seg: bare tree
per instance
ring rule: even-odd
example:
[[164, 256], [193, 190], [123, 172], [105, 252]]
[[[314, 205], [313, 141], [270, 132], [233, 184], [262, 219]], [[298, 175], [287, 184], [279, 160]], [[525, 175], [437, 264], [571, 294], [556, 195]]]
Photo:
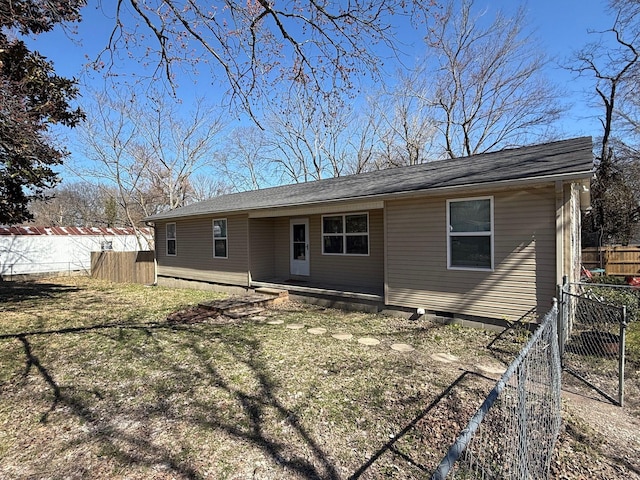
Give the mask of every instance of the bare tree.
[[422, 98], [412, 93], [414, 79], [401, 73], [398, 76], [398, 81], [391, 92], [381, 92], [368, 102], [373, 105], [370, 114], [378, 116], [377, 131], [378, 141], [375, 156], [375, 165], [377, 169], [419, 164], [429, 160], [430, 151], [436, 132], [434, 120], [429, 116], [431, 112], [425, 106]]
[[426, 38], [427, 56], [423, 64], [416, 69], [410, 84], [414, 85], [412, 94], [421, 98], [438, 131], [435, 141], [436, 154], [450, 158], [475, 154], [506, 147], [523, 145], [546, 137], [550, 126], [562, 113], [557, 88], [543, 76], [545, 57], [540, 53], [532, 36], [525, 31], [526, 19], [523, 7], [510, 18], [499, 11], [493, 20], [486, 19], [487, 11], [476, 13], [473, 0], [463, 0], [458, 9], [456, 1], [449, 1], [442, 14], [433, 18], [427, 30]]
[[234, 129], [227, 139], [227, 146], [224, 153], [221, 157], [221, 164], [224, 169], [226, 179], [235, 191], [253, 190], [268, 186], [272, 183], [272, 177], [276, 175], [267, 157], [268, 152], [267, 133], [254, 125]]
[[60, 185], [47, 193], [48, 200], [33, 200], [29, 206], [34, 217], [32, 223], [41, 226], [80, 226], [84, 227], [99, 226], [118, 226], [117, 211], [110, 212], [110, 204], [115, 199], [116, 193], [113, 188], [109, 189], [103, 185], [81, 181]]
[[201, 173], [199, 174], [195, 174], [190, 180], [191, 199], [195, 202], [204, 201], [220, 195], [231, 193], [234, 190], [231, 184], [226, 180], [210, 174]]
[[380, 117], [377, 113], [376, 102], [368, 102], [367, 106], [351, 118], [344, 136], [346, 143], [346, 147], [351, 151], [351, 155], [347, 159], [344, 169], [346, 174], [357, 174], [378, 169], [376, 162], [377, 154], [379, 143], [379, 134], [382, 121]]
[[604, 238], [613, 242], [629, 243], [637, 227], [640, 211], [640, 196], [634, 184], [639, 160], [638, 147], [640, 143], [640, 103], [637, 98], [637, 90], [640, 86], [640, 9], [634, 1], [613, 0], [610, 5], [615, 17], [612, 27], [602, 32], [591, 32], [597, 39], [575, 54], [576, 63], [571, 69], [580, 75], [592, 77], [597, 101], [603, 110], [600, 118], [602, 133], [596, 153], [597, 174], [592, 186], [592, 200], [593, 210], [583, 223], [583, 231], [588, 242], [590, 237]]
[[139, 168], [135, 170], [131, 167], [136, 164], [129, 153], [134, 147], [137, 133], [135, 127], [128, 116], [128, 111], [134, 102], [103, 93], [96, 93], [90, 113], [79, 134], [86, 158], [94, 164], [90, 167], [82, 167], [82, 171], [75, 172], [84, 178], [93, 180], [101, 184], [111, 184], [117, 191], [116, 197], [127, 221], [134, 229], [139, 225], [144, 213], [136, 199], [142, 189], [142, 180]]
[[310, 95], [302, 88], [295, 88], [287, 92], [286, 99], [271, 108], [264, 123], [266, 128], [269, 153], [269, 159], [276, 169], [289, 181], [302, 182], [340, 176], [346, 163], [342, 134], [347, 127], [351, 113], [344, 103], [335, 95], [316, 96]]
[[114, 186], [118, 191], [117, 198], [130, 224], [136, 227], [144, 216], [185, 205], [197, 200], [192, 184], [195, 176], [215, 167], [218, 137], [224, 126], [218, 111], [209, 107], [201, 100], [196, 100], [189, 115], [185, 116], [179, 112], [176, 105], [154, 97], [139, 99], [133, 94], [128, 95], [116, 90], [109, 95], [103, 94], [97, 95], [89, 111], [88, 120], [82, 132], [82, 140], [87, 158], [93, 161], [92, 167], [82, 172], [86, 176]]
[[395, 32], [391, 22], [398, 16], [419, 24], [433, 2], [394, 0], [366, 0], [351, 2], [328, 2], [297, 0], [282, 3], [263, 0], [213, 2], [161, 0], [118, 0], [113, 3], [101, 2], [102, 10], [115, 13], [115, 26], [105, 50], [96, 61], [96, 65], [110, 67], [117, 62], [119, 51], [140, 48], [145, 52], [144, 62], [155, 66], [154, 77], [162, 76], [174, 86], [175, 71], [184, 66], [194, 67], [209, 65], [212, 77], [226, 82], [233, 98], [249, 112], [253, 112], [253, 102], [270, 92], [273, 85], [297, 85], [316, 92], [347, 91], [352, 88], [354, 77], [363, 74], [375, 74], [381, 61], [375, 48], [395, 49]]
[[595, 80], [594, 88], [598, 98], [604, 110], [604, 114], [600, 120], [603, 129], [598, 158], [604, 171], [608, 170], [611, 161], [612, 153], [611, 145], [614, 122], [635, 124], [636, 120], [629, 109], [621, 109], [618, 104], [634, 105], [635, 101], [635, 93], [632, 87], [636, 86], [636, 68], [640, 60], [639, 51], [634, 43], [637, 43], [637, 33], [631, 33], [631, 38], [627, 39], [625, 33], [625, 27], [629, 19], [623, 22], [619, 12], [612, 28], [603, 33], [609, 33], [615, 42], [615, 47], [609, 47], [600, 40], [588, 45], [576, 54], [577, 65], [571, 69], [581, 75], [592, 75]]
[[134, 120], [138, 134], [134, 157], [141, 161], [135, 164], [142, 169], [140, 173], [149, 192], [154, 192], [159, 196], [153, 206], [156, 211], [173, 209], [193, 202], [191, 183], [193, 176], [208, 168], [216, 167], [218, 143], [225, 125], [221, 112], [205, 104], [204, 100], [200, 98], [195, 100], [190, 111], [186, 117], [179, 112], [176, 104], [161, 96], [152, 96], [136, 110]]
[[348, 105], [335, 96], [309, 97], [304, 90], [290, 90], [287, 101], [272, 110], [264, 124], [266, 128], [264, 135], [268, 142], [262, 150], [267, 155], [272, 166], [287, 180], [299, 182], [406, 165], [421, 163], [428, 159], [427, 155], [434, 133], [434, 127], [416, 96], [405, 95], [405, 89], [399, 88], [391, 94], [381, 89], [367, 97], [363, 107]]

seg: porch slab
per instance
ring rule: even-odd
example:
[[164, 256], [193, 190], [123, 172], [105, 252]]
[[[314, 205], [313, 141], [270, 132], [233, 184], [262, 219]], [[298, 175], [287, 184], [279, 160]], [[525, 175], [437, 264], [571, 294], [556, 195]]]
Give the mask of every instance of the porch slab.
[[290, 299], [327, 307], [376, 313], [384, 309], [384, 298], [382, 288], [378, 291], [372, 289], [350, 286], [334, 285], [290, 279], [271, 279], [267, 281], [252, 281], [250, 286], [258, 291], [263, 289], [280, 290], [287, 290]]

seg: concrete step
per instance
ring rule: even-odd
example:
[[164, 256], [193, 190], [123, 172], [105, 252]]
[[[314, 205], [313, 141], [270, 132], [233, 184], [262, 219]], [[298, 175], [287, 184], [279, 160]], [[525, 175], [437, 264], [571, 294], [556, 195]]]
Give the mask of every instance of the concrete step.
[[256, 288], [255, 292], [259, 294], [272, 295], [270, 296], [287, 297], [288, 295], [288, 291], [286, 290], [266, 287]]
[[258, 294], [267, 295], [271, 296], [273, 300], [271, 304], [275, 305], [280, 304], [288, 300], [289, 296], [289, 292], [286, 290], [272, 288], [266, 287], [261, 287], [254, 290]]

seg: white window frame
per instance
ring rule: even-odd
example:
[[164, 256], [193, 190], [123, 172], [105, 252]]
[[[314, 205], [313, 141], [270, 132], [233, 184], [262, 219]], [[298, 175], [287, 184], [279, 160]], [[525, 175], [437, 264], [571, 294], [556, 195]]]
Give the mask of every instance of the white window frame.
[[[177, 256], [177, 227], [176, 222], [169, 222], [165, 225], [166, 243], [166, 256]], [[173, 239], [174, 245], [174, 253], [169, 253], [169, 241]], [[170, 224], [174, 226], [174, 234], [172, 238], [169, 235], [169, 228]]]
[[[321, 235], [322, 255], [333, 256], [356, 256], [363, 257], [370, 256], [371, 245], [370, 244], [370, 235], [369, 212], [350, 212], [348, 213], [339, 213], [322, 215], [321, 222]], [[346, 253], [347, 241], [347, 237], [352, 236], [364, 236], [365, 234], [367, 238], [367, 254], [355, 253]], [[360, 216], [365, 214], [367, 225], [367, 232], [347, 233], [346, 230], [346, 216]], [[343, 253], [326, 253], [324, 239], [327, 236], [343, 236]], [[342, 233], [324, 233], [324, 221], [325, 217], [342, 217]]]
[[[493, 271], [495, 258], [494, 247], [494, 234], [495, 230], [494, 221], [494, 196], [483, 196], [481, 197], [476, 197], [449, 199], [446, 202], [446, 224], [447, 236], [446, 240], [447, 244], [447, 269], [452, 270], [479, 271]], [[484, 200], [490, 200], [490, 230], [485, 232], [481, 231], [467, 232], [452, 232], [450, 213], [451, 213], [451, 204], [466, 201], [481, 201]], [[471, 237], [486, 236], [490, 237], [490, 249], [491, 263], [489, 267], [456, 266], [452, 266], [451, 261], [451, 237], [464, 237], [466, 236]]]
[[[213, 249], [213, 257], [219, 259], [228, 259], [229, 253], [228, 230], [228, 222], [227, 218], [218, 218], [212, 220]], [[226, 235], [223, 237], [216, 237], [215, 232], [215, 222], [219, 222], [224, 220], [225, 226]], [[216, 240], [224, 240], [226, 246], [225, 250], [226, 256], [220, 256], [216, 255], [215, 244]]]

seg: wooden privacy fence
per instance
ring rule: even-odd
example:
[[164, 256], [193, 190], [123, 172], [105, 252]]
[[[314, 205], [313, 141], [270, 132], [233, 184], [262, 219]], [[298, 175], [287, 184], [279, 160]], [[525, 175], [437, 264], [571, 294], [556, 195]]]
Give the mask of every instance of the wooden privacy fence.
[[149, 251], [127, 252], [103, 251], [99, 252], [91, 252], [91, 277], [107, 280], [116, 283], [127, 283], [150, 284], [154, 283], [155, 279], [155, 274], [154, 251]]
[[632, 245], [628, 246], [613, 246], [593, 247], [582, 249], [582, 263], [587, 269], [604, 268], [607, 275], [634, 276], [640, 275], [640, 245]]

